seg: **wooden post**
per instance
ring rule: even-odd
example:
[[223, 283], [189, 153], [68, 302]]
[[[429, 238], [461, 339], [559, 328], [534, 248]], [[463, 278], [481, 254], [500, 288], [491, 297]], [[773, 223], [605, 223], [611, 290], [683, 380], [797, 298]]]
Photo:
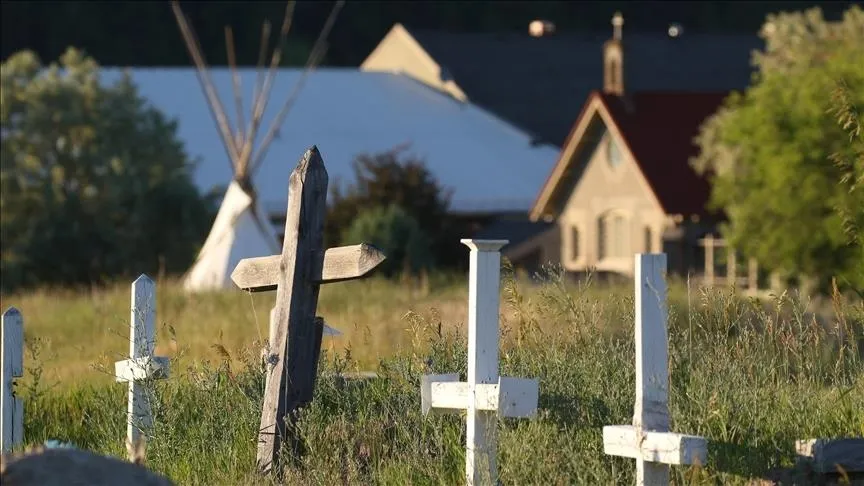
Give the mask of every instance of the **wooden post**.
[[142, 275], [132, 283], [130, 324], [129, 359], [115, 362], [115, 381], [128, 383], [127, 428], [127, 448], [133, 449], [139, 444], [141, 436], [152, 424], [151, 410], [147, 386], [142, 381], [167, 377], [169, 372], [169, 358], [154, 356], [155, 342], [155, 283], [146, 275]]
[[266, 359], [269, 364], [258, 439], [257, 466], [259, 471], [266, 474], [281, 467], [279, 456], [284, 441], [293, 457], [299, 458], [299, 439], [294, 431], [297, 410], [312, 401], [324, 319], [316, 318], [319, 284], [361, 278], [386, 259], [378, 249], [366, 244], [323, 250], [323, 225], [325, 216], [328, 175], [317, 147], [308, 149], [290, 176], [282, 255], [240, 260], [231, 277], [239, 288], [251, 291], [276, 290], [276, 306], [272, 316], [270, 337], [272, 354]]
[[737, 288], [737, 265], [735, 249], [727, 244], [726, 248], [727, 264], [727, 286], [730, 285]]
[[714, 248], [715, 248], [713, 235], [707, 235], [703, 240], [705, 251], [705, 276], [707, 286], [714, 286], [714, 273], [715, 265]]
[[15, 447], [23, 444], [23, 402], [15, 393], [14, 389], [15, 379], [23, 376], [23, 319], [21, 314], [15, 307], [11, 307], [2, 314], [2, 322], [0, 330], [0, 341], [2, 341], [2, 369], [0, 369], [0, 409], [0, 452], [9, 452]]
[[[477, 384], [495, 384], [498, 380], [498, 349], [500, 262], [500, 249], [508, 242], [504, 241], [484, 241], [462, 240], [462, 243], [470, 248], [470, 260], [468, 310], [469, 329], [468, 336], [468, 353], [467, 380], [471, 394], [475, 393]], [[467, 410], [466, 469], [468, 484], [490, 484], [497, 483], [497, 463], [494, 451], [496, 443], [496, 420], [493, 412], [478, 410], [470, 405]]]
[[458, 382], [459, 374], [427, 375], [423, 377], [421, 389], [421, 401], [424, 414], [433, 408], [455, 412], [467, 409], [466, 430], [466, 481], [468, 485], [488, 485], [497, 484], [496, 414], [508, 417], [530, 417], [536, 413], [539, 389], [538, 380], [500, 377], [498, 372], [500, 259], [499, 249], [506, 244], [507, 240], [460, 240], [470, 248], [468, 358], [468, 373], [467, 382]]
[[[266, 362], [274, 356], [273, 347], [277, 327], [275, 324], [276, 307], [273, 307], [270, 313], [268, 345], [262, 356], [263, 360]], [[325, 335], [334, 336], [338, 336], [342, 334], [340, 331], [329, 326], [324, 322], [322, 318], [318, 317], [321, 321], [322, 337]]]
[[748, 289], [753, 295], [757, 295], [759, 290], [758, 275], [758, 261], [754, 258], [749, 258], [748, 263]]
[[705, 438], [669, 432], [668, 391], [668, 355], [667, 310], [666, 306], [667, 288], [663, 273], [666, 269], [666, 254], [637, 254], [635, 264], [636, 344], [636, 397], [634, 409], [633, 425], [605, 426], [603, 430], [604, 450], [605, 454], [636, 458], [637, 462], [636, 485], [669, 485], [669, 464], [704, 464], [707, 456], [707, 443]]

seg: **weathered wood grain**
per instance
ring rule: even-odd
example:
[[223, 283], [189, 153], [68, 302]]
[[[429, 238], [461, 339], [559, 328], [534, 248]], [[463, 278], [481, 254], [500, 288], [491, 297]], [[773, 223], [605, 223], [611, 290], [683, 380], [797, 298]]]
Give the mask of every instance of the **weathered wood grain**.
[[[667, 263], [665, 254], [642, 254], [635, 257], [635, 317], [636, 397], [634, 411], [633, 425], [640, 430], [665, 432], [669, 430], [668, 395], [668, 342], [666, 305], [667, 289], [664, 275]], [[647, 461], [637, 458], [637, 485], [669, 485], [669, 465]]]
[[707, 459], [707, 441], [703, 437], [669, 432], [663, 432], [641, 431], [631, 425], [603, 426], [603, 442], [605, 454], [631, 458], [656, 463], [679, 465], [688, 465], [695, 464], [704, 465]]
[[[312, 275], [312, 280], [317, 283], [332, 283], [360, 278], [365, 276], [383, 262], [387, 258], [380, 250], [370, 244], [361, 244], [327, 249], [323, 254], [323, 263], [320, 274]], [[271, 291], [276, 289], [279, 277], [281, 255], [270, 256], [242, 259], [231, 274], [232, 281], [241, 289], [253, 292]], [[322, 255], [319, 251], [319, 260]]]
[[129, 353], [130, 359], [115, 362], [115, 381], [128, 383], [127, 424], [127, 447], [135, 447], [139, 444], [143, 432], [151, 426], [152, 419], [149, 393], [145, 380], [165, 378], [169, 375], [169, 358], [154, 356], [155, 342], [156, 285], [153, 280], [146, 275], [142, 275], [132, 283], [131, 293]]
[[316, 373], [314, 366], [320, 351], [320, 340], [316, 338], [315, 312], [318, 300], [319, 286], [314, 277], [322, 274], [323, 258], [309, 258], [320, 253], [323, 245], [323, 229], [328, 181], [328, 175], [317, 147], [313, 146], [304, 155], [290, 176], [283, 248], [280, 259], [275, 312], [274, 357], [265, 388], [259, 434], [257, 457], [257, 467], [260, 472], [267, 473], [281, 468], [279, 453], [284, 440], [295, 457], [300, 452], [297, 435], [286, 436], [287, 426], [295, 423], [297, 410], [311, 399]]
[[665, 276], [667, 257], [665, 253], [655, 254], [636, 254], [634, 282], [635, 300], [635, 344], [636, 384], [633, 423], [629, 425], [604, 426], [603, 431], [604, 453], [611, 455], [635, 458], [637, 463], [636, 486], [665, 486], [669, 484], [669, 464], [695, 464], [704, 465], [707, 458], [707, 438], [669, 432], [670, 422], [668, 402], [669, 394], [667, 306], [667, 287]]
[[466, 382], [460, 382], [458, 374], [423, 375], [421, 383], [421, 405], [423, 413], [459, 413], [466, 411], [466, 453], [465, 479], [469, 486], [498, 484], [497, 461], [497, 416], [510, 417], [531, 417], [536, 413], [539, 391], [538, 379], [499, 377], [499, 309], [500, 287], [500, 248], [507, 244], [507, 240], [478, 240], [464, 239], [460, 241], [470, 248], [469, 271], [468, 366]]
[[0, 323], [0, 345], [2, 345], [2, 366], [0, 366], [0, 451], [5, 452], [23, 443], [23, 403], [20, 397], [15, 396], [13, 389], [15, 379], [23, 376], [23, 351], [24, 347], [23, 330], [23, 317], [18, 309], [11, 307], [2, 314], [2, 323]]

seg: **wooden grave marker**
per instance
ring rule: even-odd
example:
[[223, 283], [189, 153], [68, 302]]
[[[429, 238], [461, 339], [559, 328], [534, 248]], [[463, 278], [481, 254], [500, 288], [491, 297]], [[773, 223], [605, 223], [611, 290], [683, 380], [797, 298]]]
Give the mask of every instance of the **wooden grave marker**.
[[132, 283], [131, 300], [129, 358], [115, 363], [115, 382], [128, 382], [127, 427], [127, 447], [131, 450], [138, 446], [141, 436], [152, 424], [151, 409], [147, 387], [141, 381], [167, 378], [169, 373], [169, 358], [154, 356], [155, 340], [156, 285], [151, 278], [143, 274]]
[[13, 448], [23, 444], [23, 403], [21, 398], [16, 396], [14, 388], [15, 379], [23, 376], [23, 352], [24, 346], [23, 319], [19, 310], [14, 307], [10, 307], [2, 315], [2, 323], [0, 323], [0, 346], [2, 346], [2, 367], [0, 367], [0, 452], [10, 452]]
[[312, 401], [324, 322], [316, 313], [320, 284], [357, 279], [363, 277], [385, 260], [385, 255], [374, 246], [363, 244], [323, 250], [323, 227], [325, 215], [328, 175], [316, 145], [307, 150], [290, 176], [282, 255], [242, 259], [232, 273], [232, 281], [240, 288], [251, 292], [276, 290], [276, 305], [272, 321], [272, 342], [258, 439], [257, 466], [261, 474], [280, 469], [280, 449], [285, 441], [293, 457], [299, 457], [299, 439], [294, 430], [297, 410]]
[[470, 248], [468, 362], [467, 382], [459, 382], [459, 374], [426, 375], [422, 377], [421, 392], [422, 411], [425, 415], [431, 410], [454, 413], [466, 410], [466, 481], [469, 486], [497, 484], [497, 414], [506, 417], [533, 417], [536, 413], [539, 391], [538, 379], [502, 377], [498, 375], [500, 257], [500, 248], [506, 244], [507, 240], [475, 240], [465, 239], [461, 242]]
[[667, 287], [664, 277], [667, 262], [665, 254], [635, 254], [635, 311], [636, 395], [632, 425], [603, 426], [603, 442], [605, 454], [633, 458], [637, 460], [637, 473], [636, 484], [640, 486], [669, 485], [669, 464], [705, 464], [707, 456], [707, 440], [702, 437], [669, 432], [670, 422], [668, 406], [668, 374]]

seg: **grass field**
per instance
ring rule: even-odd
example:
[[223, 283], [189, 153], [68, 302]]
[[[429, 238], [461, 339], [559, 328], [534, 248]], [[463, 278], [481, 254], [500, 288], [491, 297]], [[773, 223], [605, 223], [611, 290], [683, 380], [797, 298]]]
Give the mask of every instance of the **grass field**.
[[[703, 468], [672, 467], [676, 484], [749, 484], [792, 465], [795, 439], [864, 435], [864, 307], [835, 299], [835, 310], [818, 324], [807, 311], [807, 303], [784, 295], [765, 305], [735, 297], [729, 290], [700, 291], [675, 283], [670, 294], [671, 411], [673, 429], [709, 438], [709, 465]], [[345, 335], [326, 339], [315, 400], [300, 420], [307, 450], [302, 464], [287, 470], [286, 484], [461, 484], [464, 465], [464, 423], [459, 416], [421, 416], [418, 378], [425, 372], [465, 372], [467, 296], [463, 278], [433, 282], [431, 292], [424, 297], [402, 285], [375, 279], [323, 287], [318, 312]], [[541, 286], [529, 286], [506, 278], [502, 302], [502, 375], [540, 378], [540, 411], [536, 419], [502, 421], [499, 448], [499, 468], [503, 484], [630, 484], [635, 462], [602, 454], [602, 425], [629, 423], [632, 418], [634, 379], [632, 288], [567, 283], [553, 275]], [[255, 442], [264, 381], [256, 364], [274, 295], [232, 292], [187, 298], [174, 283], [161, 283], [158, 290], [159, 354], [172, 356], [172, 378], [154, 384], [155, 424], [147, 449], [147, 466], [167, 474], [179, 484], [269, 484], [254, 474]], [[128, 350], [129, 286], [125, 285], [103, 291], [82, 293], [51, 291], [2, 298], [2, 307], [18, 306], [24, 315], [28, 349], [20, 392], [25, 401], [27, 442], [58, 439], [104, 453], [124, 455], [125, 386], [114, 382], [107, 372]], [[378, 370], [380, 378], [344, 386], [328, 375], [329, 371]]]

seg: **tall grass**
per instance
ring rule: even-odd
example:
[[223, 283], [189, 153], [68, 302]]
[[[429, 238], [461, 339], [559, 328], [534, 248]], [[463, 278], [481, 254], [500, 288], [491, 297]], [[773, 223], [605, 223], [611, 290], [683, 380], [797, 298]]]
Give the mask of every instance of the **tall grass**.
[[[795, 439], [864, 435], [864, 308], [836, 296], [834, 317], [819, 323], [807, 309], [807, 302], [786, 294], [767, 305], [736, 296], [731, 290], [701, 290], [676, 287], [670, 299], [670, 404], [673, 430], [709, 438], [709, 462], [705, 468], [672, 467], [675, 484], [742, 484], [773, 475], [793, 464]], [[322, 294], [322, 307], [344, 316], [354, 315], [376, 338], [362, 343], [362, 328], [345, 345], [324, 350], [315, 399], [299, 420], [306, 451], [300, 464], [286, 470], [286, 484], [461, 484], [464, 467], [464, 422], [461, 416], [420, 414], [420, 376], [425, 373], [467, 371], [463, 287], [448, 287], [438, 296], [412, 300], [392, 285], [366, 282], [330, 301]], [[528, 288], [507, 275], [503, 287], [501, 374], [540, 378], [539, 414], [533, 419], [505, 419], [500, 422], [499, 470], [503, 484], [631, 484], [635, 462], [602, 454], [602, 426], [631, 422], [634, 396], [633, 301], [629, 288], [610, 289], [584, 282], [573, 285], [551, 271], [541, 286]], [[255, 475], [255, 442], [264, 385], [256, 346], [229, 348], [215, 358], [187, 355], [174, 358], [172, 379], [154, 383], [155, 424], [147, 448], [147, 464], [182, 484], [268, 484], [270, 480]], [[31, 375], [24, 393], [28, 442], [59, 438], [99, 452], [123, 455], [125, 387], [88, 379], [49, 389]], [[177, 293], [165, 296], [168, 308], [189, 308], [176, 315], [193, 318], [192, 306], [222, 308], [234, 321], [251, 322], [249, 301], [226, 302], [233, 297], [211, 296], [192, 305]], [[333, 374], [374, 366], [380, 378], [347, 382]], [[39, 360], [30, 360], [28, 372], [39, 372]], [[255, 304], [260, 316], [270, 305]], [[208, 324], [227, 333], [218, 320]]]

